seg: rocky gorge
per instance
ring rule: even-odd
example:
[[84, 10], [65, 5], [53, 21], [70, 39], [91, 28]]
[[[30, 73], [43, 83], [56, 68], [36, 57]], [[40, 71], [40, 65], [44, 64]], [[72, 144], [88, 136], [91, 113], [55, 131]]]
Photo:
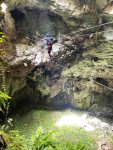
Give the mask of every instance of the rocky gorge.
[[[20, 104], [21, 108], [24, 104], [37, 108], [41, 107], [56, 110], [65, 108], [69, 108], [88, 111], [93, 115], [110, 118], [112, 119], [113, 115], [113, 40], [113, 2], [105, 0], [92, 1], [64, 0], [13, 0], [3, 2], [7, 5], [7, 9], [5, 13], [1, 15], [1, 31], [5, 32], [6, 37], [5, 41], [1, 43], [0, 60], [0, 88], [3, 89], [4, 87], [8, 94], [12, 98], [11, 103], [11, 110], [16, 109]], [[58, 40], [53, 46], [53, 52], [51, 60], [45, 50], [44, 36], [47, 31]]]
[[[8, 72], [6, 74], [6, 88], [11, 96], [18, 95], [17, 99], [23, 100], [26, 95], [31, 101], [33, 100], [30, 96], [29, 90], [34, 93], [34, 101], [40, 101], [38, 97], [39, 93], [41, 93], [42, 97], [48, 97], [49, 101], [47, 100], [43, 103], [51, 103], [59, 106], [60, 105], [73, 105], [73, 107], [81, 109], [94, 110], [98, 111], [101, 109], [105, 114], [112, 115], [112, 91], [108, 88], [112, 88], [112, 41], [106, 41], [109, 35], [109, 31], [106, 31], [111, 27], [112, 29], [112, 24], [108, 24], [108, 26], [101, 26], [98, 33], [96, 28], [86, 30], [86, 29], [97, 25], [100, 19], [102, 23], [111, 22], [110, 17], [112, 20], [112, 14], [108, 11], [107, 13], [107, 7], [112, 7], [110, 3], [108, 6], [106, 1], [102, 5], [101, 1], [95, 4], [99, 7], [99, 10], [94, 9], [92, 5], [91, 8], [88, 2], [86, 10], [83, 10], [83, 6], [79, 2], [69, 1], [64, 2], [56, 1], [49, 1], [45, 2], [41, 1], [33, 2], [27, 1], [27, 3], [23, 1], [13, 1], [8, 4], [8, 8], [7, 12], [11, 14], [10, 25], [13, 21], [16, 24], [12, 23], [12, 30], [13, 30], [9, 40], [14, 40], [17, 28], [21, 28], [21, 33], [20, 42], [24, 45], [13, 42], [13, 49], [11, 46], [12, 51], [16, 54], [12, 56], [7, 52], [8, 57], [6, 56], [9, 62]], [[36, 31], [39, 31], [39, 34], [43, 36], [46, 31], [49, 31], [53, 35], [59, 39], [60, 45], [59, 51], [53, 56], [52, 60], [44, 63], [40, 60], [36, 66], [35, 60], [38, 53], [43, 48], [39, 41], [37, 46], [33, 45], [29, 46], [29, 42], [37, 44], [33, 35], [36, 36]], [[26, 91], [22, 94], [23, 89]], [[101, 11], [106, 6], [105, 10]], [[91, 12], [89, 17], [89, 11]], [[8, 29], [11, 31], [11, 28]], [[103, 85], [99, 85], [99, 83]], [[27, 32], [30, 31], [31, 33]], [[29, 39], [25, 38], [28, 37]], [[102, 107], [100, 106], [105, 105]]]

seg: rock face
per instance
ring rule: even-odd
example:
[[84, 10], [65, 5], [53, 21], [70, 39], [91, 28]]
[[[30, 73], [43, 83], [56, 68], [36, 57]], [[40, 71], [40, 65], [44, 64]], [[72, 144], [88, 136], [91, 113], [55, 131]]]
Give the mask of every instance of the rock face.
[[[36, 96], [38, 91], [40, 91], [42, 96], [42, 99], [44, 99], [43, 104], [48, 105], [52, 107], [59, 108], [69, 107], [87, 110], [89, 110], [97, 115], [102, 115], [112, 117], [113, 109], [112, 105], [113, 101], [112, 102], [113, 94], [113, 79], [111, 75], [112, 75], [113, 67], [109, 64], [113, 61], [111, 57], [112, 57], [112, 50], [113, 42], [109, 43], [107, 42], [100, 44], [96, 46], [88, 41], [84, 41], [84, 37], [82, 40], [81, 38], [83, 44], [82, 46], [82, 50], [80, 46], [77, 47], [79, 40], [74, 43], [76, 43], [76, 47], [74, 44], [70, 48], [69, 43], [73, 44], [73, 40], [66, 36], [66, 37], [63, 43], [65, 43], [65, 50], [61, 53], [60, 51], [57, 58], [57, 55], [52, 61], [42, 65], [32, 72], [32, 74], [28, 76], [28, 87], [32, 88], [32, 85], [34, 89], [35, 87], [35, 101], [37, 102], [41, 101]], [[91, 44], [91, 48], [90, 51], [86, 51], [84, 54], [84, 48], [88, 49], [89, 48], [89, 44]], [[67, 42], [69, 44], [66, 46]]]
[[[19, 30], [18, 38], [21, 45], [16, 44], [14, 48], [16, 51], [14, 58], [7, 59], [9, 60], [8, 72], [6, 72], [6, 80], [5, 82], [7, 91], [12, 97], [17, 102], [26, 100], [40, 104], [51, 106], [57, 108], [67, 107], [71, 107], [81, 109], [90, 110], [95, 113], [99, 115], [100, 114], [112, 116], [113, 112], [113, 106], [112, 108], [113, 98], [113, 81], [112, 74], [113, 70], [112, 63], [113, 65], [112, 55], [113, 51], [112, 50], [113, 45], [112, 41], [108, 42], [107, 43], [106, 39], [112, 40], [112, 36], [107, 32], [111, 26], [97, 29], [96, 27], [91, 30], [85, 30], [100, 23], [105, 23], [109, 22], [109, 17], [112, 18], [113, 17], [111, 13], [107, 12], [109, 5], [107, 5], [107, 0], [102, 1], [100, 0], [96, 3], [91, 2], [91, 4], [87, 3], [81, 3], [77, 0], [62, 0], [64, 1], [56, 0], [46, 0], [48, 1], [38, 0], [16, 1], [13, 0], [8, 3], [9, 11], [13, 20], [15, 20], [15, 27], [17, 31]], [[35, 46], [29, 46], [29, 43], [36, 44], [36, 36], [37, 30], [40, 35], [39, 38], [44, 36], [45, 32], [49, 32], [53, 35], [57, 36], [61, 44], [60, 51], [55, 54], [51, 60], [46, 62], [41, 61], [39, 51], [42, 53], [44, 49], [44, 44]], [[39, 60], [36, 67], [35, 65], [35, 56], [38, 55], [37, 60]], [[100, 32], [105, 30], [104, 37]], [[45, 41], [37, 39], [42, 43]], [[99, 33], [95, 32], [99, 30]]]
[[4, 31], [7, 36], [10, 42], [11, 41], [13, 40], [11, 39], [15, 39], [16, 33], [15, 26], [15, 22], [13, 18], [12, 18], [10, 13], [9, 12], [8, 10], [5, 15], [4, 26]]
[[[52, 0], [44, 1], [40, 0], [34, 1], [36, 0], [17, 1], [11, 0], [13, 1], [6, 1], [12, 17], [15, 21], [16, 30], [21, 29], [22, 38], [24, 36], [29, 36], [30, 38], [34, 36], [35, 36], [37, 31], [42, 35], [46, 34], [45, 33], [45, 32], [49, 32], [53, 34], [54, 35], [58, 35], [58, 33], [64, 33], [70, 31], [70, 29], [76, 29], [77, 26], [81, 24], [88, 26], [96, 25], [98, 23], [99, 19], [98, 14], [98, 10], [95, 9], [97, 8], [102, 10], [107, 3], [107, 0], [97, 2], [95, 5], [92, 0], [91, 4], [87, 3], [85, 4], [78, 0], [74, 1], [75, 0], [62, 0], [64, 1], [56, 0]], [[82, 14], [86, 13], [85, 14], [85, 15]]]
[[16, 25], [16, 29], [20, 29], [20, 33], [22, 37], [26, 37], [26, 36], [30, 38], [34, 38], [34, 36], [36, 36], [37, 31], [38, 31], [40, 35], [44, 35], [46, 32], [50, 32], [53, 35], [58, 35], [58, 32], [63, 33], [65, 33], [67, 29], [67, 26], [65, 22], [62, 17], [47, 9], [37, 8], [32, 9], [30, 8], [24, 8], [24, 10], [17, 9], [11, 10], [11, 14], [14, 19], [15, 19]]

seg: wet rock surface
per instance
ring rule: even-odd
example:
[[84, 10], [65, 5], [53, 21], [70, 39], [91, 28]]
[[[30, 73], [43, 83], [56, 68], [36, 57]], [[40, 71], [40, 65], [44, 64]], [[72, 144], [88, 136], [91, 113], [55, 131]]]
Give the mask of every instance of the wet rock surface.
[[[48, 1], [45, 3], [39, 0], [40, 1], [32, 1], [28, 1], [25, 3], [24, 1], [18, 2], [11, 1], [9, 5], [8, 14], [9, 10], [12, 16], [15, 21], [16, 29], [22, 28], [20, 37], [17, 36], [19, 43], [13, 43], [14, 47], [14, 56], [7, 57], [8, 65], [8, 69], [6, 73], [6, 88], [8, 92], [12, 97], [17, 95], [18, 99], [22, 100], [24, 93], [25, 92], [31, 101], [40, 102], [38, 94], [41, 93], [41, 99], [45, 99], [44, 104], [59, 107], [65, 105], [71, 107], [82, 109], [89, 110], [98, 115], [104, 115], [112, 117], [113, 108], [112, 107], [112, 90], [113, 86], [112, 77], [112, 41], [108, 42], [105, 40], [109, 37], [108, 33], [106, 38], [106, 36], [101, 35], [102, 28], [98, 29], [101, 33], [97, 34], [97, 27], [92, 30], [86, 30], [86, 28], [99, 24], [100, 17], [98, 17], [98, 11], [94, 9], [93, 5], [86, 4], [87, 6], [84, 11], [84, 5], [82, 5], [77, 1]], [[43, 35], [46, 30], [49, 30], [53, 34], [55, 34], [58, 38], [58, 43], [53, 45], [53, 53], [51, 61], [46, 50], [45, 49], [45, 45]], [[113, 15], [106, 11], [100, 13], [102, 13], [102, 22], [108, 22], [107, 17]], [[107, 4], [106, 0], [102, 1], [98, 1], [96, 4], [101, 10]], [[46, 22], [47, 20], [46, 26], [41, 18], [47, 18]], [[39, 30], [39, 37], [35, 37], [37, 30]], [[29, 30], [25, 27], [29, 20], [29, 25]], [[52, 21], [53, 18], [57, 18], [57, 21]], [[34, 95], [33, 99], [29, 94]], [[40, 19], [35, 21], [35, 17], [36, 18]], [[104, 16], [105, 12], [108, 14]], [[37, 22], [39, 23], [37, 26]]]
[[[16, 45], [16, 54], [10, 63], [11, 67], [10, 71], [7, 74], [7, 89], [10, 89], [9, 92], [12, 97], [18, 102], [24, 100], [26, 96], [31, 103], [40, 103], [40, 99], [43, 105], [46, 105], [50, 107], [57, 108], [63, 108], [70, 107], [85, 110], [90, 110], [94, 114], [100, 116], [109, 116], [111, 119], [113, 110], [112, 105], [112, 91], [109, 89], [112, 89], [112, 78], [111, 76], [112, 68], [108, 68], [105, 72], [105, 68], [103, 62], [108, 66], [109, 62], [104, 62], [103, 56], [105, 55], [101, 55], [100, 48], [106, 45], [101, 44], [95, 47], [94, 41], [90, 41], [83, 38], [78, 38], [75, 36], [66, 35], [62, 37], [62, 41], [59, 45], [58, 43], [54, 45], [52, 59], [50, 60], [47, 52], [44, 48], [44, 41], [39, 41], [36, 46], [29, 46], [24, 44], [20, 44]], [[106, 58], [107, 57], [113, 54], [108, 48], [108, 53], [106, 49]], [[82, 41], [82, 46], [78, 44]], [[91, 51], [89, 53], [88, 49], [90, 50], [91, 47]], [[99, 69], [98, 63], [101, 67]], [[95, 53], [95, 49], [97, 49]], [[112, 48], [112, 41], [111, 46]], [[110, 76], [106, 75], [109, 74]]]

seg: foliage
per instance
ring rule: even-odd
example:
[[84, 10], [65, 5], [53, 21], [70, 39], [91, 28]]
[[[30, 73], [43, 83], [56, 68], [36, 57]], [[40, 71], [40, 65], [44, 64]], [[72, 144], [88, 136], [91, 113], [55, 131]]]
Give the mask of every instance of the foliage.
[[0, 116], [1, 117], [0, 120], [4, 120], [5, 118], [5, 121], [8, 121], [8, 113], [9, 105], [8, 100], [12, 97], [10, 97], [5, 93], [1, 91], [0, 92], [0, 112], [2, 113], [2, 117]]
[[[95, 138], [92, 133], [93, 132], [88, 132], [81, 128], [77, 128], [75, 131], [75, 128], [69, 127], [64, 127], [66, 128], [62, 128], [64, 129], [60, 131], [61, 139], [64, 144], [64, 148], [61, 149], [63, 150], [68, 149], [70, 150], [69, 148], [71, 148], [71, 150], [79, 150], [77, 149], [82, 150], [94, 150], [98, 149], [96, 147], [96, 143]], [[64, 135], [66, 136], [61, 136]], [[69, 142], [70, 141], [72, 142]]]
[[57, 147], [56, 134], [55, 136], [54, 131], [50, 131], [46, 133], [44, 133], [44, 129], [43, 131], [42, 127], [39, 127], [36, 132], [35, 135], [32, 135], [31, 140], [32, 149], [35, 150], [44, 150], [49, 149], [47, 150], [51, 149], [50, 150], [58, 148]]
[[8, 148], [6, 149], [9, 150], [28, 150], [26, 143], [27, 143], [25, 138], [19, 134], [19, 131], [14, 130], [16, 131], [11, 131], [8, 133], [3, 132], [5, 131], [0, 130], [0, 134], [5, 144], [3, 145]]
[[95, 150], [96, 149], [94, 140], [91, 136], [90, 134], [89, 136], [89, 133], [82, 129], [78, 129], [78, 131], [77, 129], [75, 134], [77, 135], [75, 135], [77, 140], [78, 139], [80, 140], [77, 142], [81, 141], [83, 146], [84, 144], [86, 148], [86, 150]]
[[[1, 43], [0, 48], [1, 51], [0, 52], [0, 57], [3, 57], [1, 56], [5, 53], [4, 49], [4, 45], [3, 45], [5, 41], [6, 37], [3, 32], [0, 32], [0, 45]], [[1, 63], [1, 62], [0, 61], [0, 63]]]
[[78, 142], [78, 144], [74, 144], [70, 142], [69, 142], [65, 144], [60, 142], [60, 141], [56, 133], [54, 132], [56, 131], [52, 131], [44, 132], [45, 131], [41, 128], [43, 127], [39, 127], [36, 132], [35, 135], [32, 135], [31, 139], [28, 139], [21, 135], [20, 135], [19, 131], [16, 130], [12, 131], [8, 132], [10, 133], [5, 133], [4, 131], [0, 131], [0, 136], [1, 134], [7, 148], [5, 149], [10, 150], [86, 150], [85, 147], [85, 146], [82, 142]]
[[7, 146], [10, 142], [10, 139], [8, 134], [1, 130], [0, 131], [0, 135], [3, 139], [3, 140]]
[[70, 142], [68, 142], [65, 144], [62, 143], [61, 146], [60, 144], [57, 150], [86, 150], [85, 148], [85, 144], [84, 146], [82, 142], [77, 143], [79, 144], [74, 144]]
[[16, 131], [10, 131], [9, 133], [10, 137], [10, 141], [11, 141], [8, 145], [8, 147], [7, 145], [8, 150], [28, 150], [27, 144], [25, 143], [27, 143], [27, 139], [25, 137], [20, 135], [19, 131], [15, 130]]
[[5, 93], [1, 91], [0, 92], [0, 103], [5, 109], [6, 107], [6, 102], [12, 97], [10, 97]]
[[0, 33], [0, 43], [2, 43], [6, 37], [5, 36], [1, 31]]

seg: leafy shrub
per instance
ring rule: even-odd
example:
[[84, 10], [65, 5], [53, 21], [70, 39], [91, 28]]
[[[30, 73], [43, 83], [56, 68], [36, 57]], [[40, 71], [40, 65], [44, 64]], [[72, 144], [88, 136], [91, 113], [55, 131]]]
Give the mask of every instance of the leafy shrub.
[[4, 131], [0, 130], [0, 149], [2, 149], [7, 145], [10, 143], [10, 136], [6, 133]]
[[85, 146], [82, 141], [80, 142], [77, 143], [79, 144], [74, 144], [70, 142], [68, 142], [65, 144], [60, 142], [60, 141], [56, 133], [54, 132], [56, 131], [48, 131], [46, 134], [44, 131], [42, 128], [43, 127], [39, 127], [36, 132], [35, 135], [32, 135], [31, 140], [31, 149], [34, 150], [85, 150]]
[[5, 131], [0, 130], [0, 136], [2, 137], [2, 141], [4, 141], [3, 146], [2, 144], [2, 148], [6, 148], [6, 150], [28, 150], [27, 141], [27, 139], [20, 135], [19, 132], [20, 131], [14, 130], [15, 131], [11, 131], [8, 133], [3, 132]]
[[10, 150], [28, 150], [27, 142], [28, 142], [26, 138], [25, 137], [20, 135], [19, 131], [15, 130], [14, 131], [10, 131], [9, 133], [10, 137], [10, 141], [12, 141], [7, 145], [7, 149]]
[[50, 131], [46, 133], [44, 131], [42, 128], [43, 127], [39, 127], [36, 132], [35, 135], [32, 135], [31, 140], [31, 145], [33, 146], [31, 146], [33, 150], [51, 150], [56, 149], [58, 144], [56, 140], [56, 134], [55, 136], [54, 131]]
[[2, 105], [5, 109], [6, 107], [6, 102], [12, 97], [10, 97], [5, 93], [1, 91], [0, 92], [0, 101], [1, 107]]
[[25, 137], [20, 135], [19, 131], [15, 130], [16, 131], [10, 131], [7, 135], [4, 131], [0, 131], [0, 135], [2, 135], [2, 136], [7, 148], [5, 149], [8, 150], [88, 150], [84, 148], [86, 147], [85, 146], [82, 141], [80, 142], [77, 143], [79, 144], [74, 144], [70, 142], [65, 143], [65, 144], [60, 142], [60, 141], [56, 133], [54, 132], [56, 131], [52, 131], [44, 132], [45, 131], [41, 128], [43, 127], [39, 127], [36, 132], [35, 135], [31, 135], [33, 136], [29, 139], [25, 138]]
[[1, 91], [0, 92], [0, 114], [1, 112], [0, 120], [3, 121], [5, 119], [6, 122], [8, 120], [8, 116], [7, 118], [8, 114], [8, 107], [9, 109], [8, 100], [12, 97], [10, 97], [5, 93]]

